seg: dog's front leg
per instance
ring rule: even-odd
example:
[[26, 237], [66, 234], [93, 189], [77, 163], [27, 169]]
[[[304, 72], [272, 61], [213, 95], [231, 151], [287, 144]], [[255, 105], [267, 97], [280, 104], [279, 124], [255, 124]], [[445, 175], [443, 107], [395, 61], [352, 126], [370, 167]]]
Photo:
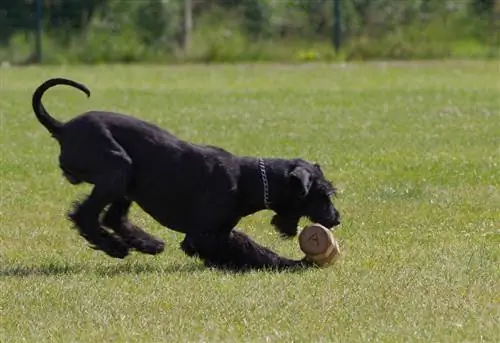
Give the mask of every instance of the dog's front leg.
[[264, 269], [284, 270], [308, 267], [313, 265], [304, 259], [300, 260], [293, 260], [280, 256], [274, 252], [252, 240], [249, 236], [238, 230], [233, 229], [230, 233], [222, 234], [203, 234], [187, 235], [181, 245], [182, 250], [189, 256], [197, 256], [202, 259], [206, 266], [237, 271]]
[[164, 242], [155, 237], [129, 221], [128, 217], [128, 212], [132, 202], [128, 199], [124, 197], [112, 203], [106, 212], [102, 220], [102, 225], [111, 229], [117, 234], [131, 247], [140, 252], [154, 255], [163, 252], [164, 248]]
[[291, 238], [296, 236], [298, 232], [298, 224], [301, 216], [291, 215], [283, 215], [277, 214], [272, 217], [271, 223], [274, 227], [279, 233], [282, 238]]
[[109, 232], [100, 226], [99, 220], [99, 216], [101, 212], [108, 204], [112, 202], [113, 195], [107, 188], [95, 186], [88, 197], [82, 203], [77, 203], [73, 212], [69, 214], [69, 218], [73, 221], [80, 235], [89, 242], [94, 249], [102, 250], [111, 257], [123, 258], [129, 254], [129, 246], [117, 236]]

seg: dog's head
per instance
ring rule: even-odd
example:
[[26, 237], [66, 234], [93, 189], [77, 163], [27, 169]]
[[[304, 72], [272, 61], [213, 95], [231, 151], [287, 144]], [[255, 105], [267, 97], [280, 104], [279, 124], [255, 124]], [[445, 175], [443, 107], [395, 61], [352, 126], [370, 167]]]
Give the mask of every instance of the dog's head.
[[318, 223], [330, 229], [340, 224], [340, 216], [332, 202], [331, 197], [335, 195], [335, 189], [330, 182], [325, 177], [319, 165], [310, 163], [306, 161], [298, 159], [292, 164], [285, 177], [286, 186], [275, 209], [276, 214], [270, 223], [284, 236], [291, 237], [297, 235], [297, 226], [301, 217], [306, 217], [314, 223]]

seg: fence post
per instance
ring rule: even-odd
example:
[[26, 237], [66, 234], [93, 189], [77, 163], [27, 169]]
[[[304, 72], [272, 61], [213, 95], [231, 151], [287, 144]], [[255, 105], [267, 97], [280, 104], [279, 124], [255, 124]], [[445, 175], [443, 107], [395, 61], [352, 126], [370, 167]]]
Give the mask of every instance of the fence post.
[[36, 25], [35, 26], [35, 59], [36, 63], [41, 63], [42, 61], [42, 41], [43, 19], [43, 0], [35, 0], [36, 9], [35, 18]]
[[340, 48], [341, 44], [341, 0], [333, 0], [334, 4], [333, 9], [334, 24], [333, 25], [333, 42], [336, 52], [338, 52]]
[[191, 44], [193, 24], [193, 20], [192, 15], [193, 7], [192, 0], [184, 0], [184, 11], [183, 24], [183, 28], [182, 47], [185, 52], [189, 51]]

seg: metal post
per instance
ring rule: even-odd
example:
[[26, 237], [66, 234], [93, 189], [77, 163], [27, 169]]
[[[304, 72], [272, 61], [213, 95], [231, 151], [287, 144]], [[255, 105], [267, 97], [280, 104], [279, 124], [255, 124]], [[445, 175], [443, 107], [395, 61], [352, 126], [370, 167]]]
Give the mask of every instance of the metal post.
[[43, 19], [43, 0], [36, 0], [35, 3], [36, 7], [35, 22], [36, 22], [35, 29], [35, 60], [38, 64], [42, 62], [42, 41]]
[[340, 48], [341, 44], [341, 0], [333, 0], [334, 4], [333, 11], [334, 20], [333, 29], [333, 42], [336, 52], [338, 52]]
[[193, 24], [192, 12], [193, 8], [192, 0], [184, 0], [184, 18], [183, 37], [183, 48], [185, 52], [189, 51], [191, 44]]

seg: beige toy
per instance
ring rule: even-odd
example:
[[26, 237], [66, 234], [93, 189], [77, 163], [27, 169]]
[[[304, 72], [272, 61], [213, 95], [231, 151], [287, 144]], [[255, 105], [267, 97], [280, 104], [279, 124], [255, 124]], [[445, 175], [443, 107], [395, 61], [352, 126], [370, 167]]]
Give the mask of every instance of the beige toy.
[[317, 265], [323, 267], [332, 264], [340, 255], [340, 251], [338, 243], [334, 238], [330, 231], [321, 225], [319, 224], [313, 224], [305, 227], [298, 236], [300, 249], [305, 253], [308, 259], [312, 261]]

